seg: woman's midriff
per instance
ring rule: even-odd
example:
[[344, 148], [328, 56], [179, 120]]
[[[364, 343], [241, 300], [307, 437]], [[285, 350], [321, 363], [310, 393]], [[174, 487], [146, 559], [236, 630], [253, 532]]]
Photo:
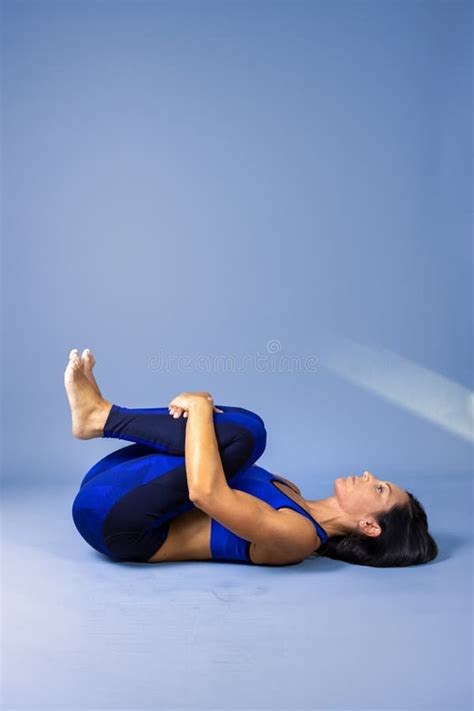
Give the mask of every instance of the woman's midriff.
[[[192, 560], [207, 560], [212, 559], [210, 542], [211, 532], [211, 517], [200, 509], [195, 507], [171, 520], [167, 537], [160, 547], [147, 562], [154, 563], [169, 561]], [[252, 563], [257, 564], [270, 564], [278, 562], [274, 549], [267, 549], [263, 546], [251, 543], [249, 553]], [[284, 493], [308, 511], [305, 499], [291, 488], [280, 482], [275, 482], [276, 486]], [[291, 509], [285, 509], [284, 514], [289, 516], [296, 517], [295, 522], [300, 521], [301, 514]]]
[[212, 559], [210, 544], [210, 536], [211, 518], [199, 508], [192, 508], [170, 521], [168, 534], [164, 542], [147, 562], [154, 563], [168, 561], [191, 560], [201, 560]]

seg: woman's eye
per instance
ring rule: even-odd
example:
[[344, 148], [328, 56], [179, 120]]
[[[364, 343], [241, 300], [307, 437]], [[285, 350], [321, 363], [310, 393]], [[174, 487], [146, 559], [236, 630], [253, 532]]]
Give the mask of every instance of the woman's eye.
[[383, 487], [384, 489], [383, 485], [379, 485], [378, 484], [377, 489], [382, 489], [383, 492]]

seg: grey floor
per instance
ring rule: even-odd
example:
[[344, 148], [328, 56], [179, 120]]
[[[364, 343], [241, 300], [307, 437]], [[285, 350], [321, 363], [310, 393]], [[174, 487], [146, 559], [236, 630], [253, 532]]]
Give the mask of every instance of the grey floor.
[[[296, 566], [264, 567], [217, 562], [192, 562], [157, 564], [114, 563], [88, 546], [75, 530], [70, 513], [77, 486], [8, 489], [3, 491], [2, 540], [2, 708], [39, 710], [148, 709], [282, 709], [294, 711], [298, 709], [393, 709], [467, 710], [472, 708], [472, 480], [446, 476], [443, 480], [417, 479], [412, 488], [428, 510], [431, 530], [440, 548], [440, 556], [429, 565], [400, 569], [377, 569], [350, 565], [326, 559], [310, 559]], [[321, 484], [321, 491], [331, 491], [330, 481]], [[305, 494], [316, 499], [317, 491]]]

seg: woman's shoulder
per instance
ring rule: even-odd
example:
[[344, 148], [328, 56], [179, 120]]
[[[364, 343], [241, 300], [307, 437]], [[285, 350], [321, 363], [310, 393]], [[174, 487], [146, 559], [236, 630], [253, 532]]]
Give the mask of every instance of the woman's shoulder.
[[294, 545], [284, 550], [270, 543], [257, 543], [251, 542], [249, 550], [249, 555], [252, 562], [257, 564], [282, 565], [302, 562], [320, 547], [322, 543], [311, 522], [305, 517], [295, 510], [289, 508], [285, 508], [278, 511], [279, 516], [285, 517], [290, 520], [294, 542]]
[[296, 484], [280, 475], [281, 474], [276, 474], [277, 477], [296, 491], [296, 493], [301, 494], [301, 492], [299, 488]]

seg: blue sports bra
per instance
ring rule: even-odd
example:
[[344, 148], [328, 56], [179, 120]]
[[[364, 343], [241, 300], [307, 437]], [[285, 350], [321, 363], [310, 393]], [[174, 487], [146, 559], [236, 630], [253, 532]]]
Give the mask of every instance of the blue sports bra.
[[[285, 508], [290, 508], [302, 514], [312, 522], [322, 543], [326, 542], [328, 535], [311, 515], [290, 497], [282, 492], [272, 481], [279, 481], [286, 484], [283, 479], [259, 466], [254, 465], [236, 474], [229, 482], [230, 487], [250, 494], [264, 501], [276, 509]], [[211, 532], [210, 541], [212, 558], [221, 560], [238, 561], [252, 563], [249, 553], [251, 542], [235, 534], [211, 517]]]

